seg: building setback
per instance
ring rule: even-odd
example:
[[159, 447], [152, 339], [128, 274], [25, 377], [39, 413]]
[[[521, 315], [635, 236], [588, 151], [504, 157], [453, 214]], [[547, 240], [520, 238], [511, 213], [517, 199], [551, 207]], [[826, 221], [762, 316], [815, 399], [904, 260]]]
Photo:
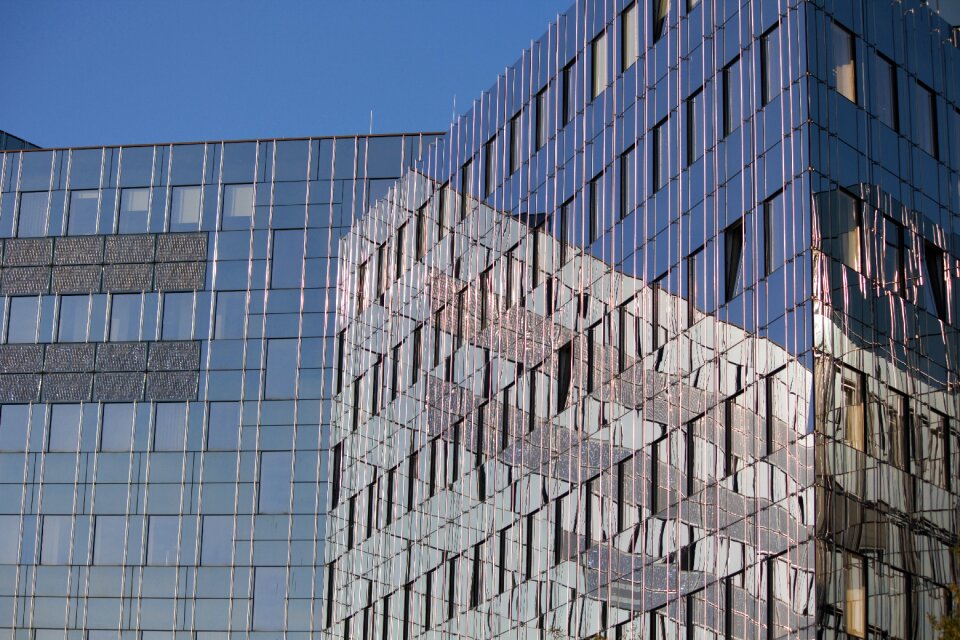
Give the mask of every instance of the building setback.
[[323, 575], [329, 399], [332, 383], [338, 241], [367, 205], [384, 193], [436, 135], [417, 134], [0, 152], [0, 288], [3, 338], [0, 347], [0, 636], [20, 640], [76, 640], [259, 637], [312, 637], [320, 631]]
[[340, 254], [336, 375], [332, 423], [325, 638], [934, 638], [930, 617], [948, 612], [958, 538], [958, 344], [960, 237], [960, 57], [947, 22], [916, 0], [649, 0], [580, 0], [549, 29], [343, 239]]

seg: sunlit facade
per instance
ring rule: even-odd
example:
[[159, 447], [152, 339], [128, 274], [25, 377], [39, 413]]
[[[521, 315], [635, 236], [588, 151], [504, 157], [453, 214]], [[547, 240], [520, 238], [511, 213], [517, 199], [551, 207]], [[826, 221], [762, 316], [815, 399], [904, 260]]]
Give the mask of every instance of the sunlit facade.
[[328, 516], [326, 637], [367, 639], [466, 638], [863, 638], [932, 639], [931, 617], [946, 613], [956, 570], [950, 549], [958, 543], [958, 337], [960, 250], [953, 224], [960, 219], [960, 58], [949, 25], [927, 7], [912, 1], [581, 0], [555, 23], [345, 237], [341, 246]]

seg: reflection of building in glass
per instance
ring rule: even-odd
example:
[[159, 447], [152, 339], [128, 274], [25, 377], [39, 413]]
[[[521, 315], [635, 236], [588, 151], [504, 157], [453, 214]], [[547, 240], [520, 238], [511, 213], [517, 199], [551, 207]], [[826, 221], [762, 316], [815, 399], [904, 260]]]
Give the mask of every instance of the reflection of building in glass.
[[37, 146], [25, 140], [7, 132], [0, 130], [0, 151], [9, 150], [32, 149], [38, 148]]
[[959, 60], [946, 25], [924, 7], [895, 2], [843, 3], [725, 1], [616, 3], [588, 0], [570, 9], [355, 227], [342, 246], [326, 578], [330, 602], [324, 620], [330, 638], [932, 638], [929, 616], [946, 612], [957, 538], [958, 430], [957, 244], [952, 224], [960, 207], [960, 113], [950, 92]]
[[332, 378], [337, 243], [371, 198], [379, 197], [433, 136], [409, 135], [0, 152], [0, 234], [2, 317], [0, 378], [0, 637], [28, 640], [74, 640], [202, 638], [308, 633], [320, 629], [313, 607], [322, 602], [328, 420]]

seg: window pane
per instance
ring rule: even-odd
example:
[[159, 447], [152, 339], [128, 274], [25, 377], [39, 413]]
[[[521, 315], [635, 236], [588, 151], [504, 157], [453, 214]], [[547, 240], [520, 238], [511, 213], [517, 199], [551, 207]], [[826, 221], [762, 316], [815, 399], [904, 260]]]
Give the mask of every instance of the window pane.
[[202, 523], [201, 562], [205, 565], [230, 565], [232, 556], [234, 517], [227, 514], [227, 516], [203, 516]]
[[937, 116], [935, 98], [932, 92], [920, 84], [915, 85], [915, 98], [914, 121], [915, 138], [920, 147], [937, 158], [937, 133], [936, 122]]
[[126, 526], [126, 516], [96, 516], [94, 536], [94, 565], [122, 565], [123, 561]]
[[698, 91], [689, 97], [686, 104], [686, 112], [687, 126], [686, 135], [687, 151], [686, 162], [688, 166], [702, 156], [704, 149], [704, 105], [702, 89]]
[[83, 190], [81, 191], [71, 191], [70, 196], [68, 215], [68, 234], [73, 235], [97, 234], [97, 224], [99, 196], [99, 190]]
[[234, 450], [238, 447], [240, 434], [241, 406], [239, 402], [214, 402], [209, 404], [207, 450]]
[[604, 33], [597, 37], [593, 42], [592, 50], [593, 66], [592, 85], [593, 97], [595, 98], [601, 94], [607, 86], [608, 79], [607, 48], [606, 34]]
[[268, 343], [265, 398], [293, 398], [295, 394], [297, 377], [297, 363], [298, 341], [294, 339], [270, 339]]
[[185, 446], [185, 441], [187, 421], [187, 403], [158, 403], [155, 408], [154, 451], [182, 451]]
[[668, 121], [664, 120], [660, 124], [656, 125], [652, 133], [652, 180], [654, 192], [666, 186], [669, 178], [669, 156], [667, 140], [666, 138], [668, 134], [667, 127]]
[[621, 69], [625, 71], [637, 61], [639, 54], [638, 23], [638, 4], [634, 3], [624, 10], [621, 16], [621, 38], [622, 46]]
[[20, 524], [20, 517], [16, 515], [0, 515], [0, 528], [5, 534], [0, 537], [0, 564], [16, 564], [18, 560], [18, 551]]
[[856, 102], [856, 78], [854, 41], [853, 34], [836, 23], [832, 23], [832, 44], [833, 62], [832, 77], [834, 86], [839, 93], [851, 101]]
[[781, 83], [780, 74], [780, 60], [779, 29], [774, 29], [761, 38], [761, 104], [765, 105], [780, 92]]
[[103, 404], [102, 425], [100, 447], [101, 451], [130, 451], [132, 447], [133, 429], [134, 405], [130, 403]]
[[764, 203], [765, 241], [765, 269], [764, 273], [768, 275], [782, 265], [785, 259], [785, 212], [783, 206], [783, 194], [780, 193]]
[[40, 298], [35, 296], [10, 298], [10, 307], [7, 338], [7, 343], [31, 343], [36, 341], [40, 306]]
[[0, 409], [0, 451], [12, 451], [21, 452], [26, 450], [30, 412], [30, 405], [3, 405]]
[[20, 200], [17, 236], [22, 237], [32, 237], [41, 236], [46, 234], [48, 210], [48, 192], [25, 192], [20, 194]]
[[[635, 148], [631, 148], [625, 152], [621, 157], [620, 168], [620, 213], [621, 219], [632, 213], [636, 204], [635, 199], [636, 190], [635, 185], [637, 179], [636, 170], [636, 155]], [[567, 239], [562, 237], [564, 241]]]
[[739, 58], [732, 62], [723, 70], [722, 84], [723, 122], [723, 133], [725, 137], [740, 126], [742, 112], [741, 105], [744, 99], [743, 90], [742, 66]]
[[223, 215], [222, 228], [227, 229], [242, 229], [249, 228], [253, 216], [254, 204], [254, 186], [250, 184], [229, 184], [223, 186]]
[[258, 504], [260, 513], [288, 513], [290, 508], [290, 490], [292, 469], [291, 464], [291, 454], [287, 452], [264, 452], [260, 454], [261, 461]]
[[199, 226], [201, 206], [201, 194], [202, 190], [200, 186], [188, 186], [184, 187], [173, 187], [171, 201], [171, 218], [170, 231], [176, 231], [196, 230]]
[[78, 451], [80, 433], [81, 417], [81, 404], [54, 404], [51, 408], [50, 428], [48, 450], [52, 452], [74, 452]]
[[42, 521], [41, 564], [61, 565], [67, 564], [69, 560], [72, 516], [44, 516]]
[[271, 287], [276, 288], [301, 288], [304, 253], [304, 232], [300, 230], [282, 230], [274, 232], [273, 258], [271, 268]]
[[61, 342], [86, 342], [89, 316], [89, 309], [90, 297], [86, 295], [79, 296], [65, 296], [60, 299], [60, 309], [58, 323], [57, 339]]
[[246, 292], [222, 292], [216, 295], [215, 339], [228, 338], [242, 338], [244, 334], [244, 323], [246, 303]]
[[138, 340], [140, 335], [140, 326], [142, 303], [142, 296], [138, 294], [117, 294], [112, 297], [110, 328], [110, 341], [131, 341]]
[[284, 620], [284, 609], [286, 569], [282, 567], [257, 567], [255, 573], [253, 612], [253, 626], [255, 630], [275, 630], [282, 629]]
[[148, 188], [128, 188], [122, 190], [119, 217], [119, 233], [142, 233], [148, 231], [148, 211], [150, 191]]
[[149, 516], [147, 564], [152, 565], [170, 566], [176, 564], [179, 532], [179, 516]]
[[192, 330], [194, 311], [194, 293], [166, 293], [163, 299], [163, 310], [162, 339], [167, 340], [188, 340], [192, 338]]
[[652, 13], [653, 21], [653, 41], [655, 42], [662, 38], [665, 34], [667, 29], [667, 20], [670, 8], [670, 0], [652, 0], [653, 9]]

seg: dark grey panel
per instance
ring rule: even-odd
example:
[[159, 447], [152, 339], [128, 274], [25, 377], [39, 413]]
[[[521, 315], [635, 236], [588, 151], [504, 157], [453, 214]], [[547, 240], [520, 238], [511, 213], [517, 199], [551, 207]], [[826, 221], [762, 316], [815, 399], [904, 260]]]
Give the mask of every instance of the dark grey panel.
[[4, 269], [0, 286], [0, 293], [8, 295], [21, 295], [47, 293], [49, 289], [50, 277], [50, 267], [15, 267]]
[[53, 251], [53, 238], [19, 238], [6, 240], [3, 260], [4, 266], [25, 266], [46, 265], [51, 263]]
[[107, 264], [152, 262], [154, 258], [155, 242], [155, 235], [117, 235], [115, 236], [107, 236], [104, 253], [104, 262]]
[[100, 264], [103, 256], [103, 236], [91, 235], [89, 236], [63, 237], [57, 239], [54, 250], [54, 263], [58, 265], [85, 264]]
[[39, 397], [40, 383], [41, 378], [40, 374], [4, 374], [0, 376], [0, 402], [9, 403], [24, 403], [37, 401]]
[[94, 400], [103, 401], [131, 401], [140, 400], [142, 396], [144, 375], [140, 373], [96, 373], [94, 384]]
[[158, 237], [156, 260], [160, 262], [195, 261], [205, 261], [207, 252], [207, 233], [183, 233], [164, 235]]
[[26, 344], [22, 345], [0, 345], [0, 373], [33, 373], [39, 371], [42, 360], [43, 345], [37, 344]]
[[51, 293], [79, 293], [96, 292], [100, 290], [102, 268], [98, 265], [83, 265], [81, 266], [61, 266], [53, 267], [52, 274]]
[[51, 372], [77, 372], [93, 370], [94, 361], [95, 345], [91, 343], [78, 343], [76, 344], [49, 344], [46, 349], [44, 363], [44, 371]]
[[183, 262], [179, 263], [156, 264], [156, 289], [160, 291], [195, 290], [203, 289], [205, 282], [205, 263], [191, 262]]
[[152, 289], [153, 269], [153, 264], [120, 264], [116, 265], [105, 265], [104, 272], [103, 290], [108, 292], [119, 291], [143, 291]]
[[101, 371], [137, 371], [141, 372], [146, 369], [147, 357], [147, 343], [141, 342], [133, 342], [129, 343], [105, 343], [98, 345], [96, 361], [96, 370]]
[[53, 373], [43, 376], [42, 395], [44, 402], [85, 402], [90, 400], [93, 377], [93, 373]]
[[190, 342], [157, 342], [151, 344], [148, 365], [148, 369], [152, 371], [161, 370], [172, 370], [176, 371], [195, 370], [199, 368], [200, 342], [194, 341]]
[[191, 400], [196, 398], [198, 385], [199, 374], [195, 372], [149, 372], [147, 376], [147, 381], [145, 399], [150, 400]]

